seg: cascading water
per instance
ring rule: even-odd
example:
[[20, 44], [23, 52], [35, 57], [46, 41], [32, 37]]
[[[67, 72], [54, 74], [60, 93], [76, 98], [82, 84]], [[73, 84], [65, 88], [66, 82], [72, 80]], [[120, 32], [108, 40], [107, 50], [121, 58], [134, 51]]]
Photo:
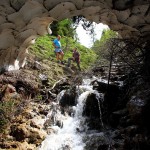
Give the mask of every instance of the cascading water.
[[[96, 97], [98, 104], [100, 117], [100, 122], [102, 127], [104, 128], [104, 125], [102, 119], [102, 115], [100, 103], [100, 99], [99, 101], [101, 95], [98, 93], [96, 93]], [[104, 99], [103, 97], [102, 99]]]
[[[52, 133], [46, 137], [46, 138], [42, 143], [39, 149], [40, 150], [84, 150], [85, 144], [83, 141], [84, 138], [85, 140], [86, 132], [88, 129], [88, 127], [85, 122], [85, 118], [82, 116], [83, 110], [84, 104], [85, 106], [86, 99], [89, 94], [94, 93], [97, 95], [97, 100], [99, 97], [99, 93], [92, 89], [94, 87], [90, 86], [91, 80], [87, 79], [88, 80], [83, 80], [83, 84], [82, 85], [77, 87], [78, 92], [77, 105], [72, 107], [73, 112], [74, 111], [72, 116], [66, 115], [61, 114], [60, 111], [56, 111], [55, 109], [55, 113], [51, 112], [52, 113], [48, 115], [52, 115], [56, 118], [61, 118], [62, 123], [63, 121], [63, 126], [59, 127], [56, 124], [56, 122], [54, 122], [53, 126], [49, 127], [53, 130], [53, 133]], [[58, 102], [64, 93], [64, 91], [63, 91], [59, 94]], [[100, 121], [102, 124], [101, 112], [100, 110]], [[98, 99], [99, 110], [100, 108], [100, 103]], [[58, 105], [58, 103], [54, 103], [54, 105]]]

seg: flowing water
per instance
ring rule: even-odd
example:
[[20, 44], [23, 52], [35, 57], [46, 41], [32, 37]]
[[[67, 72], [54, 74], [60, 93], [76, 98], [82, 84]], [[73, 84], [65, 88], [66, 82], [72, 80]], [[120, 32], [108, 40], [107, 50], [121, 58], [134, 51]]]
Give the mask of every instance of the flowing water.
[[[98, 103], [100, 114], [100, 122], [102, 125], [103, 126], [102, 118], [101, 114], [100, 101], [99, 102], [100, 95], [98, 92], [92, 89], [93, 87], [90, 85], [91, 81], [90, 79], [84, 79], [82, 85], [77, 87], [77, 91], [78, 95], [77, 100], [77, 105], [72, 107], [74, 115], [70, 116], [66, 114], [66, 115], [61, 114], [59, 110], [59, 112], [55, 111], [55, 117], [59, 117], [63, 123], [63, 127], [62, 128], [57, 126], [54, 121], [54, 123], [53, 126], [49, 127], [53, 130], [53, 133], [52, 133], [46, 137], [46, 138], [42, 143], [39, 149], [40, 150], [84, 150], [85, 145], [85, 141], [84, 143], [83, 140], [86, 136], [86, 131], [88, 130], [88, 126], [86, 124], [85, 119], [82, 115], [83, 111], [83, 108], [85, 104], [87, 96], [92, 93], [95, 93], [98, 101]], [[58, 101], [59, 101], [64, 93], [64, 91], [62, 91], [58, 96]], [[53, 104], [56, 105], [57, 105], [57, 103]]]

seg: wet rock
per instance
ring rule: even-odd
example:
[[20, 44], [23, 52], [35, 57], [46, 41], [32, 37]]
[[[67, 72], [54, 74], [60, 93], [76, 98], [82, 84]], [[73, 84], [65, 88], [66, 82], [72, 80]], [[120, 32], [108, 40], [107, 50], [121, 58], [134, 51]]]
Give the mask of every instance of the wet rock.
[[[97, 86], [94, 86], [93, 89], [103, 93], [107, 91], [108, 85], [106, 83], [102, 82], [94, 81], [91, 83], [93, 84]], [[98, 84], [96, 85], [95, 82], [96, 82]]]
[[[55, 83], [55, 85], [53, 89], [51, 91], [52, 93], [56, 93], [57, 94], [61, 92], [62, 90], [66, 90], [70, 88], [70, 84], [68, 80], [69, 79], [64, 78], [66, 79], [63, 79], [59, 81], [57, 82], [59, 83]], [[72, 89], [72, 88], [71, 87], [71, 89]]]
[[76, 87], [71, 88], [73, 89], [67, 89], [69, 90], [65, 91], [64, 95], [61, 97], [60, 102], [59, 102], [62, 107], [71, 106], [75, 106], [76, 104]]
[[121, 103], [123, 102], [119, 99], [120, 91], [119, 86], [112, 84], [110, 84], [107, 89], [107, 90], [104, 95], [104, 103], [103, 101], [104, 107], [105, 107], [108, 114], [108, 115], [114, 111], [119, 110], [117, 109], [121, 109], [120, 107], [120, 103]]
[[127, 75], [124, 75], [120, 76], [118, 80], [121, 81], [125, 81], [123, 80], [127, 79]]
[[134, 135], [138, 132], [139, 128], [137, 125], [131, 125], [133, 126], [128, 126], [128, 127], [124, 129], [124, 133], [127, 135], [131, 137], [136, 136]]
[[124, 147], [122, 148], [127, 149], [134, 149], [145, 150], [149, 150], [150, 148], [150, 144], [148, 139], [149, 138], [142, 134], [137, 133], [139, 134], [137, 134], [133, 137], [128, 137], [126, 136], [124, 143]]
[[46, 129], [53, 124], [52, 120], [49, 116], [48, 120], [47, 118], [46, 121], [45, 120], [43, 127], [44, 125], [44, 129]]
[[97, 85], [92, 87], [94, 88], [92, 89], [94, 89], [100, 92], [105, 93], [109, 91], [110, 94], [114, 93], [118, 93], [119, 91], [119, 87], [117, 85], [113, 84], [109, 84], [109, 85], [106, 83], [97, 81], [97, 80], [94, 81], [90, 84], [95, 84], [96, 81]]
[[98, 146], [98, 149], [96, 150], [108, 150], [109, 147], [110, 146], [105, 144], [103, 145]]
[[83, 140], [86, 144], [85, 149], [88, 150], [97, 150], [101, 148], [108, 149], [108, 148], [110, 144], [107, 138], [103, 132], [102, 132], [100, 133], [99, 133], [95, 135], [93, 134], [94, 135], [90, 134], [92, 135], [87, 135]]
[[119, 122], [119, 126], [124, 127], [130, 126], [134, 123], [133, 122], [128, 114], [127, 116], [125, 116], [121, 117]]
[[98, 104], [98, 100], [101, 101], [100, 104], [103, 100], [104, 99], [101, 100], [97, 99], [97, 98], [96, 94], [92, 93], [90, 94], [89, 94], [86, 100], [83, 112], [83, 115], [86, 116], [93, 118], [99, 118], [100, 116], [99, 108]]
[[96, 80], [91, 84], [95, 84], [93, 83], [97, 82], [97, 85], [92, 87], [94, 88], [92, 89], [94, 89], [100, 92], [101, 93], [105, 93], [104, 99], [104, 103], [103, 103], [106, 108], [108, 113], [110, 113], [118, 107], [118, 102], [119, 102], [118, 100], [120, 92], [119, 86], [115, 84], [111, 84], [107, 85], [109, 84], [103, 82], [99, 82]]
[[[94, 93], [90, 93], [92, 94], [89, 94], [86, 100], [85, 105], [83, 109], [83, 116], [89, 117], [86, 120], [87, 123], [90, 129], [98, 129], [102, 128], [102, 121], [103, 117], [102, 119], [103, 107], [102, 103], [103, 101], [103, 97], [101, 97], [98, 99], [96, 94]], [[99, 107], [100, 104], [100, 109]]]
[[48, 133], [46, 134], [52, 134], [57, 132], [52, 128], [48, 127], [50, 128], [47, 128], [46, 132]]
[[57, 126], [61, 128], [63, 128], [63, 122], [61, 120], [57, 120], [56, 123]]
[[124, 109], [113, 112], [112, 113], [110, 116], [109, 122], [112, 127], [117, 127], [120, 123], [120, 118], [121, 118], [127, 115], [128, 113], [126, 108]]
[[127, 106], [130, 116], [134, 123], [135, 122], [137, 124], [143, 125], [141, 124], [143, 124], [143, 120], [142, 116], [144, 115], [142, 115], [143, 109], [144, 109], [146, 104], [145, 100], [142, 99], [136, 96], [133, 96], [129, 102], [128, 102]]

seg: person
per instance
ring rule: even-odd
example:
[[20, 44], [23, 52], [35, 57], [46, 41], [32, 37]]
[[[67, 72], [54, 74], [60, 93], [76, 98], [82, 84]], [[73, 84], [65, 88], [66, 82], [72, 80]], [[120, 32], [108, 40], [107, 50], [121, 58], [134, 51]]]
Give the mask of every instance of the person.
[[54, 38], [53, 45], [55, 48], [54, 53], [55, 51], [56, 57], [57, 62], [61, 62], [63, 65], [63, 58], [64, 54], [61, 48], [61, 42], [60, 41], [61, 37], [59, 34], [55, 40]]
[[73, 51], [72, 58], [68, 58], [68, 66], [69, 68], [71, 64], [71, 60], [72, 61], [76, 62], [77, 65], [79, 70], [81, 71], [80, 64], [80, 55], [78, 51], [77, 52], [77, 48], [74, 48]]

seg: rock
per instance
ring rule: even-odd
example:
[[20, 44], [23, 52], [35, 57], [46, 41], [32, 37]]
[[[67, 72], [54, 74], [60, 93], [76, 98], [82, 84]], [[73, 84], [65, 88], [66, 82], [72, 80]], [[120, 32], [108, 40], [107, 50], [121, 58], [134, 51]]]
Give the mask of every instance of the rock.
[[38, 130], [34, 128], [35, 129], [30, 129], [30, 135], [28, 137], [28, 143], [33, 144], [40, 145], [43, 140], [45, 139], [46, 135], [46, 133], [41, 131], [42, 130]]
[[41, 127], [38, 125], [32, 120], [30, 123], [30, 126], [34, 128], [40, 129]]
[[124, 132], [126, 133], [124, 134], [128, 134], [127, 135], [132, 137], [135, 136], [139, 129], [138, 126], [134, 125], [130, 126], [127, 126], [129, 127], [125, 128]]
[[72, 89], [70, 89], [66, 90], [64, 94], [61, 98], [59, 102], [62, 107], [71, 106], [75, 106], [76, 104], [76, 87], [74, 87], [76, 86], [72, 87]]
[[44, 129], [46, 129], [52, 125], [53, 123], [52, 119], [49, 117], [50, 118], [46, 119], [46, 122], [45, 120], [43, 127], [44, 125]]
[[119, 124], [120, 126], [120, 119], [128, 114], [126, 107], [125, 109], [119, 110], [111, 113], [113, 114], [110, 115], [109, 122], [111, 126], [116, 128]]
[[[115, 84], [110, 84], [108, 85], [107, 83], [96, 81], [98, 80], [94, 80], [91, 84], [95, 85], [97, 86], [93, 86], [93, 89], [98, 90], [100, 92], [104, 93], [108, 91], [108, 90], [112, 93], [118, 93], [119, 91], [119, 87]], [[95, 84], [96, 82], [97, 84], [98, 85]]]
[[[0, 56], [0, 72], [3, 70], [18, 70], [19, 68], [24, 67], [26, 63], [27, 51], [29, 46], [33, 44], [38, 36], [46, 35], [47, 33], [51, 34], [52, 32], [48, 26], [54, 21], [58, 21], [62, 20], [66, 18], [71, 18], [79, 15], [83, 16], [88, 20], [92, 22], [100, 23], [101, 22], [108, 25], [110, 29], [117, 31], [123, 38], [137, 38], [137, 36], [142, 37], [148, 37], [150, 28], [149, 27], [149, 1], [144, 1], [138, 0], [134, 1], [124, 0], [125, 1], [119, 0], [107, 0], [93, 1], [95, 0], [87, 1], [80, 0], [74, 1], [61, 1], [59, 0], [55, 2], [46, 0], [43, 2], [42, 0], [34, 1], [12, 1], [11, 0], [9, 4], [7, 1], [1, 0], [0, 5], [1, 12], [0, 25], [1, 34], [0, 37], [0, 50], [1, 48]], [[57, 10], [61, 10], [62, 11], [58, 13]]]
[[27, 129], [25, 124], [20, 124], [22, 125], [17, 125], [19, 126], [15, 125], [11, 126], [11, 130], [10, 135], [14, 137], [16, 140], [22, 142], [20, 141], [24, 141], [28, 136], [29, 138], [30, 133]]
[[27, 119], [31, 119], [35, 116], [31, 113], [31, 110], [27, 109], [21, 114]]
[[90, 129], [94, 129], [98, 130], [102, 128], [103, 126], [103, 119], [102, 115], [104, 110], [103, 107], [103, 97], [97, 98], [97, 95], [94, 93], [90, 93], [92, 94], [89, 94], [86, 100], [85, 105], [83, 111], [83, 116], [86, 116], [87, 117], [87, 121], [86, 119], [88, 125]]
[[10, 84], [8, 84], [3, 87], [2, 96], [2, 101], [8, 101], [12, 99], [17, 99], [18, 98], [19, 100], [20, 97], [18, 93], [16, 92], [16, 88], [12, 85]]
[[145, 108], [146, 104], [145, 100], [140, 98], [141, 97], [133, 96], [128, 103], [127, 106], [129, 113], [130, 116], [133, 122], [137, 123], [135, 124], [139, 124], [142, 125], [143, 123], [143, 117], [142, 113], [144, 108]]

